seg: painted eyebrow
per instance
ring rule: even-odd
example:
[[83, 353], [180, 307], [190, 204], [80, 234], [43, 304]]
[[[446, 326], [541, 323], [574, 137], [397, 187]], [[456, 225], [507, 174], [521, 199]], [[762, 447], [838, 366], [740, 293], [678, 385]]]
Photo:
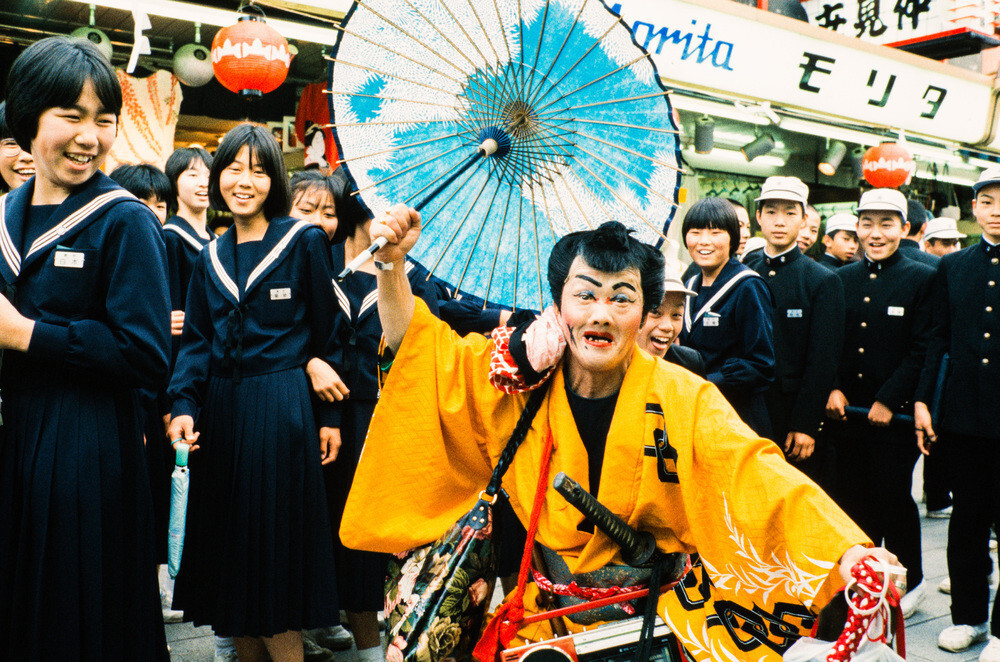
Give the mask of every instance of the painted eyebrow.
[[613, 285], [612, 289], [626, 288], [636, 293], [636, 288], [629, 283], [625, 282], [620, 282]]
[[581, 279], [599, 287], [603, 286], [603, 284], [595, 279], [585, 275], [578, 274], [574, 277]]

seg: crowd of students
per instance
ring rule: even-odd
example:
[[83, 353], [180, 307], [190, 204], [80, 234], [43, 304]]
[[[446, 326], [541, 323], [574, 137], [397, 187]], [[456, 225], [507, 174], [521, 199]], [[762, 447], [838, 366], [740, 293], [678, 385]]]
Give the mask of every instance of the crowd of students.
[[[0, 333], [3, 424], [0, 440], [0, 657], [15, 660], [167, 660], [162, 619], [212, 625], [219, 659], [301, 661], [306, 650], [357, 648], [360, 660], [384, 660], [377, 615], [382, 607], [386, 556], [353, 550], [340, 542], [340, 522], [380, 391], [380, 361], [385, 362], [375, 274], [386, 265], [370, 262], [339, 284], [331, 276], [368, 247], [370, 223], [343, 171], [287, 174], [280, 149], [266, 128], [244, 123], [227, 133], [214, 155], [195, 147], [174, 151], [164, 166], [126, 165], [105, 176], [99, 169], [115, 138], [122, 100], [115, 73], [91, 44], [52, 37], [27, 48], [11, 69], [5, 108], [0, 108], [0, 203]], [[927, 218], [896, 191], [879, 189], [863, 193], [855, 216], [838, 214], [826, 219], [821, 260], [805, 257], [823, 227], [803, 182], [791, 177], [769, 177], [755, 203], [764, 246], [753, 249], [747, 209], [735, 201], [707, 197], [690, 206], [680, 223], [693, 266], [686, 275], [666, 273], [663, 301], [651, 306], [635, 342], [645, 351], [686, 368], [713, 383], [756, 435], [773, 440], [791, 462], [830, 494], [876, 544], [884, 543], [908, 569], [904, 611], [912, 615], [924, 594], [917, 507], [909, 493], [918, 453], [932, 451], [939, 477], [928, 489], [928, 508], [943, 513], [953, 506], [948, 552], [954, 625], [942, 632], [938, 645], [955, 652], [993, 635], [982, 662], [1000, 661], [1000, 614], [988, 627], [989, 533], [1000, 515], [997, 399], [1000, 227], [1000, 170], [989, 170], [976, 185], [973, 209], [984, 239], [963, 251], [954, 221]], [[415, 263], [405, 262], [406, 279], [429, 310], [463, 335], [543, 322], [462, 297]], [[193, 451], [186, 547], [176, 586], [155, 575], [165, 557], [173, 447], [184, 442]], [[907, 254], [906, 235], [922, 232], [927, 264]], [[232, 228], [213, 231], [208, 209], [230, 212]], [[351, 631], [336, 625], [343, 608]]]

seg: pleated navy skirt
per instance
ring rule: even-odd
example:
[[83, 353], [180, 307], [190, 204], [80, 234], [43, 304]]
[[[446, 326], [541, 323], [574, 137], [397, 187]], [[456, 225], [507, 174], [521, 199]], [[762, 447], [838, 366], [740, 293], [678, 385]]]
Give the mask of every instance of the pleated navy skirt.
[[318, 436], [305, 372], [298, 368], [244, 378], [237, 384], [230, 378], [211, 377], [198, 426], [200, 449], [191, 455], [186, 540], [172, 605], [197, 625], [210, 624], [219, 636], [266, 636], [333, 625], [339, 621], [331, 532], [324, 497]]
[[153, 526], [155, 541], [155, 554], [156, 564], [167, 564], [167, 547], [171, 485], [171, 476], [175, 462], [174, 458], [175, 454], [166, 437], [158, 406], [153, 403], [146, 406], [144, 414], [145, 421], [144, 428], [146, 462], [152, 498], [153, 512]]
[[131, 390], [110, 390], [93, 383], [83, 385], [63, 380], [31, 389], [8, 385], [3, 394], [3, 426], [0, 430], [0, 659], [37, 662], [168, 660], [155, 569], [151, 500], [144, 455], [138, 399]]
[[389, 556], [385, 554], [349, 549], [340, 542], [339, 531], [344, 508], [377, 401], [373, 400], [353, 400], [349, 398], [344, 401], [341, 450], [336, 462], [325, 467], [326, 489], [336, 551], [338, 589], [342, 608], [350, 612], [381, 611], [384, 606], [384, 587]]

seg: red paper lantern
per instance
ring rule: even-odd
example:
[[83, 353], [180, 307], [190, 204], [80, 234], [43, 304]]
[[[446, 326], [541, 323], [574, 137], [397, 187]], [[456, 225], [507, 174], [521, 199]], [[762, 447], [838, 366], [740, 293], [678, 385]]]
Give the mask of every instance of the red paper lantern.
[[215, 75], [221, 84], [228, 89], [246, 96], [258, 96], [272, 91], [281, 85], [287, 76], [291, 58], [286, 40], [273, 28], [267, 25], [262, 16], [242, 15], [236, 24], [220, 29], [214, 37], [211, 50], [213, 67]]
[[916, 165], [912, 157], [906, 149], [897, 143], [883, 143], [877, 146], [869, 148], [865, 153], [862, 160], [864, 178], [872, 185], [879, 188], [897, 188], [909, 181], [916, 169]]

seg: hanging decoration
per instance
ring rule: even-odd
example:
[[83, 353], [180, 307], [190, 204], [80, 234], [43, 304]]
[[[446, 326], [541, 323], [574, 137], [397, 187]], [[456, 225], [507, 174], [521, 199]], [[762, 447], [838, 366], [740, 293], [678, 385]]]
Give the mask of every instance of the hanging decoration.
[[195, 43], [187, 44], [178, 49], [173, 58], [173, 71], [178, 80], [185, 85], [192, 87], [199, 87], [208, 83], [214, 76], [214, 72], [210, 50], [201, 44], [201, 23], [195, 23]]
[[[246, 97], [258, 97], [279, 87], [287, 77], [291, 60], [287, 41], [273, 28], [266, 24], [263, 15], [243, 13], [236, 24], [218, 30], [213, 40], [211, 52], [215, 76], [223, 86]], [[246, 7], [244, 11], [252, 9], [259, 12], [258, 7]]]
[[916, 165], [910, 153], [900, 144], [887, 142], [870, 148], [865, 153], [862, 160], [862, 165], [864, 177], [868, 183], [877, 188], [897, 188], [907, 183], [915, 172]]

